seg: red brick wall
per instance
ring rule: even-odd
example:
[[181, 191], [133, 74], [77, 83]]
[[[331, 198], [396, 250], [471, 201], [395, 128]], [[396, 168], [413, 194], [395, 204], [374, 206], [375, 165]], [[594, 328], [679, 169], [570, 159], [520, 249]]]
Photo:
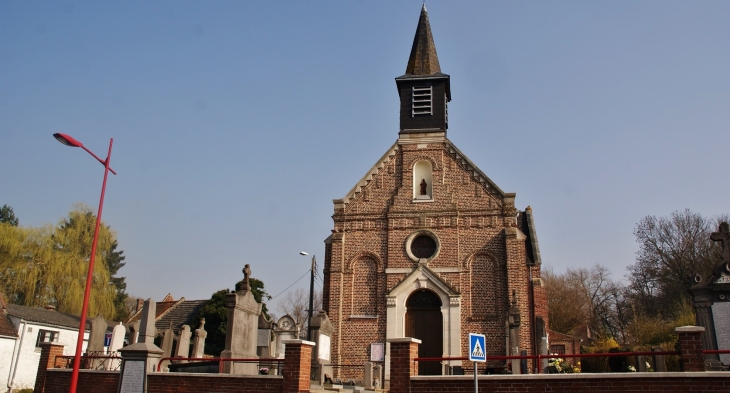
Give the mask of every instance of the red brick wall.
[[[82, 393], [90, 392], [97, 393], [116, 393], [119, 379], [119, 371], [106, 371], [80, 370], [78, 379], [77, 392]], [[34, 392], [41, 393], [67, 393], [69, 389], [72, 371], [71, 369], [49, 369], [46, 374], [45, 383], [45, 390], [40, 391], [36, 389]]]
[[[263, 393], [281, 393], [283, 379], [279, 376], [251, 376], [204, 374], [172, 373], [154, 373], [148, 375], [148, 393], [189, 393], [210, 392]], [[119, 371], [104, 371], [80, 370], [77, 392], [82, 393], [116, 393], [119, 379]], [[67, 393], [70, 384], [71, 370], [65, 369], [53, 369], [48, 371], [46, 381], [45, 393]]]
[[391, 349], [390, 392], [395, 393], [397, 392], [404, 393], [410, 392], [410, 377], [418, 374], [418, 362], [411, 360], [417, 357], [418, 353], [418, 343], [414, 342], [391, 342]]
[[309, 392], [310, 386], [311, 364], [311, 359], [313, 346], [306, 344], [297, 344], [285, 343], [285, 357], [282, 389], [282, 393], [286, 393]]
[[[703, 344], [701, 339], [701, 335], [704, 334], [704, 328], [700, 328], [693, 326], [675, 328], [677, 330], [679, 342], [682, 370], [687, 372], [692, 371], [705, 371], [704, 356], [702, 352], [703, 348]], [[695, 331], [685, 331], [688, 329], [695, 329]]]
[[[679, 374], [671, 377], [663, 373], [657, 377], [643, 377], [599, 378], [578, 375], [572, 376], [551, 375], [547, 376], [499, 377], [479, 377], [479, 388], [480, 392], [501, 393], [527, 393], [568, 392], [573, 393], [658, 392], [730, 392], [730, 377], [724, 376], [707, 377], [699, 375], [695, 376], [677, 373], [672, 374]], [[420, 377], [416, 380], [411, 381], [411, 393], [473, 392], [473, 376], [463, 377], [452, 376], [439, 379]], [[391, 393], [402, 393], [406, 391], [391, 389]]]
[[258, 377], [254, 376], [226, 375], [187, 374], [175, 375], [179, 373], [161, 373], [148, 375], [148, 393], [189, 393], [212, 392], [259, 393], [280, 393], [282, 389], [283, 378], [279, 376], [266, 376]]
[[[48, 369], [53, 369], [58, 361], [57, 358], [63, 355], [63, 345], [52, 343], [41, 343], [41, 353], [37, 371], [36, 379], [34, 388], [34, 392], [43, 393], [46, 385], [46, 376]], [[68, 385], [66, 387], [68, 390]]]

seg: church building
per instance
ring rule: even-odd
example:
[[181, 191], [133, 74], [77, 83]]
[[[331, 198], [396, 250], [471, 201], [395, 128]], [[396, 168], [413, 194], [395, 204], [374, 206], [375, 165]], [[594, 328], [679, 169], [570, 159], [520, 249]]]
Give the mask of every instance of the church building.
[[[515, 209], [515, 193], [504, 192], [447, 138], [448, 122], [448, 104], [451, 100], [450, 76], [441, 72], [425, 5], [421, 12], [405, 74], [395, 79], [400, 100], [400, 129], [397, 139], [343, 198], [334, 200], [333, 231], [325, 241], [323, 305], [335, 329], [331, 342], [331, 360], [338, 378], [362, 378], [363, 363], [380, 357], [380, 348], [384, 348], [385, 378], [389, 379], [389, 355], [387, 339], [409, 337], [420, 339], [419, 357], [467, 357], [469, 333], [485, 334], [487, 357], [525, 351], [529, 354], [539, 353], [547, 326], [547, 303], [540, 275], [541, 262], [531, 208]], [[468, 361], [446, 360], [439, 362], [419, 362], [419, 375], [448, 374], [473, 365]], [[497, 372], [505, 361], [488, 363]], [[481, 130], [454, 130], [451, 132], [485, 132]]]

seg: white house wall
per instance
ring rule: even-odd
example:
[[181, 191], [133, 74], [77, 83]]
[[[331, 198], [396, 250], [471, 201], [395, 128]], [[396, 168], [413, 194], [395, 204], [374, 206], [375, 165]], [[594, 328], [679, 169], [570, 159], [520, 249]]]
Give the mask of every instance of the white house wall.
[[11, 362], [8, 360], [12, 359], [12, 358], [17, 340], [16, 338], [6, 337], [0, 336], [0, 391], [3, 391], [8, 384], [10, 375], [11, 367]]
[[[39, 330], [59, 331], [58, 344], [64, 345], [63, 352], [64, 356], [73, 356], [75, 353], [78, 331], [74, 329], [65, 328], [31, 322], [21, 321], [11, 316], [14, 325], [18, 327], [18, 335], [17, 344], [11, 351], [11, 355], [6, 357], [3, 351], [0, 360], [0, 370], [8, 369], [9, 381], [4, 385], [14, 390], [19, 389], [34, 388], [37, 370], [40, 359], [40, 349], [35, 346], [38, 336]], [[85, 351], [88, 341], [89, 332], [85, 332], [82, 350]]]

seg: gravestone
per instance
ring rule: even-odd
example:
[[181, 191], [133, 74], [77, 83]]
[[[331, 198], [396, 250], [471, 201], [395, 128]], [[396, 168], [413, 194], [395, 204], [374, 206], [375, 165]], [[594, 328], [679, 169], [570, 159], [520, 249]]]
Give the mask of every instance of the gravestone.
[[[722, 248], [721, 256], [709, 277], [705, 277], [696, 273], [694, 277], [695, 284], [691, 289], [697, 325], [706, 328], [702, 336], [704, 350], [730, 349], [730, 227], [727, 222], [722, 222], [718, 231], [711, 234], [710, 239], [721, 244]], [[710, 371], [718, 371], [730, 365], [730, 355], [705, 354], [705, 370]]]
[[[89, 339], [86, 352], [87, 356], [104, 356], [104, 342], [106, 331], [108, 326], [103, 316], [100, 313], [97, 317], [90, 321], [91, 325], [91, 331], [89, 335]], [[89, 365], [91, 369], [98, 369], [104, 361], [104, 359], [96, 358], [89, 358]]]
[[[163, 350], [162, 358], [168, 358], [172, 356], [172, 350], [174, 338], [174, 333], [172, 327], [172, 323], [170, 323], [169, 327], [163, 331], [163, 336], [161, 346], [162, 352]], [[171, 363], [170, 360], [164, 360], [161, 364], [161, 370], [167, 371], [167, 366]]]
[[[249, 280], [251, 273], [248, 263], [243, 270], [244, 274], [244, 281], [237, 290], [226, 295], [225, 303], [228, 309], [225, 350], [219, 356], [224, 359], [237, 358], [245, 358], [250, 359], [257, 358], [258, 318], [261, 313], [262, 305], [256, 301], [251, 291]], [[258, 375], [258, 368], [256, 363], [229, 362], [223, 362], [223, 373], [245, 375]]]
[[140, 325], [140, 321], [135, 321], [135, 322], [127, 325], [127, 326], [129, 330], [129, 341], [130, 345], [138, 342], [139, 336]]
[[140, 323], [140, 328], [137, 342], [153, 344], [157, 333], [155, 325], [156, 313], [156, 302], [150, 298], [143, 302], [144, 303], [142, 315]]
[[[190, 345], [191, 331], [189, 325], [183, 325], [180, 331], [178, 342], [175, 353], [175, 357], [180, 357], [187, 358], [189, 355]], [[179, 360], [172, 363], [187, 363], [187, 360]]]
[[325, 382], [325, 374], [332, 375], [331, 358], [331, 338], [334, 331], [334, 327], [330, 321], [325, 311], [319, 311], [311, 320], [311, 337], [315, 345], [312, 352], [311, 373], [311, 379], [321, 385]]
[[259, 315], [258, 323], [257, 346], [257, 355], [261, 357], [272, 357], [272, 336], [274, 323], [266, 318], [266, 317], [263, 313]]
[[286, 314], [279, 319], [273, 328], [275, 336], [275, 348], [273, 357], [280, 358], [284, 358], [285, 352], [285, 347], [284, 340], [293, 340], [299, 338], [300, 331], [300, 327], [290, 315]]
[[[126, 334], [126, 330], [121, 322], [113, 328], [111, 342], [109, 346], [108, 351], [109, 355], [115, 356], [118, 350], [124, 346], [124, 339]], [[111, 358], [105, 361], [105, 369], [110, 370], [117, 370], [119, 367], [121, 361], [122, 360], [118, 359]]]
[[125, 363], [129, 361], [135, 367], [141, 363], [143, 364], [144, 372], [155, 372], [163, 352], [161, 349], [154, 344], [154, 338], [156, 334], [155, 322], [156, 310], [156, 302], [150, 298], [144, 302], [142, 319], [140, 323], [140, 329], [137, 343], [119, 349], [123, 359], [123, 369]]
[[194, 358], [203, 358], [204, 354], [204, 350], [205, 342], [207, 336], [207, 332], [204, 328], [205, 323], [205, 319], [201, 317], [201, 320], [199, 328], [195, 330], [195, 335], [193, 347], [193, 351], [191, 357]]

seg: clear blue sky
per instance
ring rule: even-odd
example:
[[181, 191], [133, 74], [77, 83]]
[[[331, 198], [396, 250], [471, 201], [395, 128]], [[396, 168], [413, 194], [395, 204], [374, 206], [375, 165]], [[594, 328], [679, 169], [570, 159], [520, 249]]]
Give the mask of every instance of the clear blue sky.
[[[119, 273], [127, 277], [130, 295], [160, 299], [168, 292], [191, 299], [208, 298], [215, 290], [233, 287], [246, 263], [275, 295], [307, 271], [308, 259], [297, 254], [304, 249], [323, 261], [323, 242], [332, 227], [333, 199], [342, 198], [398, 137], [398, 99], [394, 78], [404, 73], [422, 1], [202, 2], [175, 1], [85, 2], [0, 1], [0, 203], [12, 206], [23, 225], [56, 224], [77, 201], [96, 207], [104, 170], [84, 152], [62, 146], [51, 136], [55, 132], [70, 133], [102, 157], [113, 136], [112, 167], [120, 174], [109, 178], [103, 219], [116, 230], [127, 264]], [[730, 1], [645, 1], [575, 2], [429, 1], [427, 5], [442, 70], [452, 76], [449, 138], [503, 190], [517, 193], [517, 208], [533, 207], [543, 261], [557, 270], [603, 264], [621, 278], [638, 250], [632, 232], [640, 218], [689, 208], [705, 215], [728, 213], [730, 189], [727, 173], [730, 131]]]

